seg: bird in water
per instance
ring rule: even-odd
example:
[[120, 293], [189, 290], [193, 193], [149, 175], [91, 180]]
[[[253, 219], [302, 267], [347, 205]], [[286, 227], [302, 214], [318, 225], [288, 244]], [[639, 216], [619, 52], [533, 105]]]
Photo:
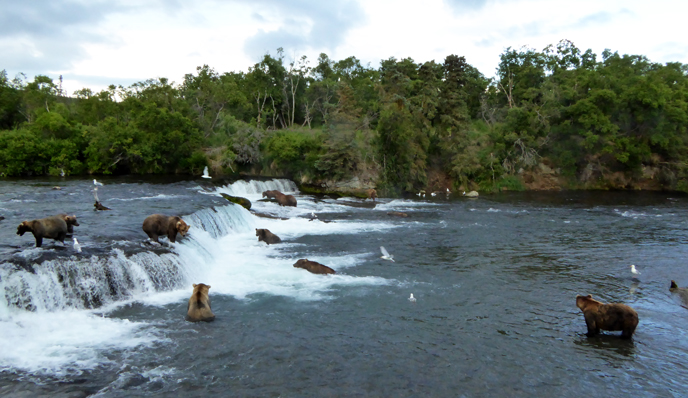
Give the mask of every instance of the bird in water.
[[99, 182], [95, 179], [93, 179], [93, 182], [95, 186], [103, 186], [103, 183]]
[[203, 173], [202, 178], [206, 178], [208, 179], [213, 178], [209, 175], [209, 171], [207, 166], [205, 166]]
[[82, 251], [81, 247], [77, 240], [77, 238], [73, 238], [73, 246], [75, 250], [77, 253], [81, 253]]
[[60, 175], [61, 177], [65, 177], [65, 173], [63, 169], [61, 169]]
[[390, 255], [387, 251], [383, 246], [380, 246], [380, 248], [382, 255], [380, 258], [394, 262], [396, 261], [393, 259], [393, 255]]
[[416, 302], [416, 298], [414, 297], [412, 293], [411, 293], [409, 298], [407, 299], [411, 302]]
[[640, 275], [641, 273], [636, 269], [635, 265], [632, 264], [630, 267], [631, 267], [631, 271], [633, 275]]

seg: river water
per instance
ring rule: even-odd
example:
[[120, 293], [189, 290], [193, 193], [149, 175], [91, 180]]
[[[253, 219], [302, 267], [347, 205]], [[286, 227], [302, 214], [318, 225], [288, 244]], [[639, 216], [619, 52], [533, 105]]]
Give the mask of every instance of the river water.
[[[687, 287], [688, 198], [679, 194], [624, 192], [503, 193], [468, 200], [457, 195], [371, 201], [302, 195], [290, 180], [235, 182], [122, 177], [103, 180], [97, 195], [112, 211], [93, 211], [92, 179], [45, 179], [0, 182], [0, 292], [0, 397], [132, 397], [141, 396], [328, 397], [461, 397], [604, 396], [685, 397], [688, 377], [688, 310], [668, 291], [670, 279]], [[583, 317], [575, 304], [576, 294], [590, 294], [604, 302], [624, 302], [638, 311], [640, 322], [632, 341], [620, 340], [616, 331], [588, 339]], [[80, 224], [74, 231], [84, 251], [48, 240], [36, 249], [32, 235], [16, 236], [19, 222], [64, 212], [77, 215]], [[192, 229], [175, 244], [149, 245], [140, 224], [152, 213], [181, 214]], [[183, 320], [193, 283], [209, 283], [215, 322], [190, 323]], [[261, 192], [269, 188], [295, 194], [299, 207], [286, 208], [261, 200]], [[337, 275], [315, 275], [292, 266], [300, 257], [317, 261], [337, 270]], [[282, 244], [268, 246], [257, 241], [255, 228], [267, 228], [282, 238]], [[251, 199], [252, 212], [224, 200], [220, 192]], [[393, 254], [396, 262], [380, 260], [380, 245]], [[389, 217], [389, 211], [407, 212], [408, 218]], [[629, 265], [634, 264], [642, 274], [633, 278]]]

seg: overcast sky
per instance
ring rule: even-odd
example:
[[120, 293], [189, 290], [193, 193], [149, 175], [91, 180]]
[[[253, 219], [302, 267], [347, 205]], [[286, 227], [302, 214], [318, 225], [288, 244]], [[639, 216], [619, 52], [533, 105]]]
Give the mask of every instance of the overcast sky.
[[599, 55], [606, 48], [625, 54], [641, 54], [656, 62], [688, 62], [688, 37], [685, 19], [688, 14], [688, 1], [683, 0], [401, 0], [90, 0], [0, 0], [0, 70], [5, 69], [10, 78], [23, 71], [31, 81], [36, 74], [47, 75], [56, 80], [63, 74], [65, 90], [70, 94], [85, 86], [97, 92], [111, 84], [126, 86], [150, 78], [165, 77], [179, 84], [186, 73], [194, 73], [197, 66], [207, 64], [219, 72], [245, 71], [267, 52], [275, 55], [277, 47], [283, 47], [288, 61], [306, 55], [314, 67], [318, 54], [325, 52], [334, 61], [353, 55], [376, 69], [382, 59], [412, 57], [416, 62], [441, 61], [449, 54], [461, 55], [488, 77], [493, 76], [501, 53], [508, 47], [526, 46], [540, 50], [565, 38], [584, 51], [589, 48]]

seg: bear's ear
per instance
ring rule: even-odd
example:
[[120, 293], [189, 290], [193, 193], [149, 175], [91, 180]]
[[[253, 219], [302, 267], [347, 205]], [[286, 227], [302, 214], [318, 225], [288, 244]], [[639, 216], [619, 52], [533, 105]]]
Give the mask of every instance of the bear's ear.
[[210, 285], [206, 285], [208, 290], [209, 289], [212, 287]]
[[585, 297], [590, 298], [592, 299], [592, 295], [590, 294]]
[[197, 286], [197, 284], [193, 284], [193, 288], [196, 288]]

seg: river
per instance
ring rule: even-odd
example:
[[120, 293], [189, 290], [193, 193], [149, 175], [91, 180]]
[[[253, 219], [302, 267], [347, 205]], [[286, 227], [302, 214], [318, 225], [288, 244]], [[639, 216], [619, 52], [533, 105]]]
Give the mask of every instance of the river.
[[[604, 396], [685, 397], [688, 383], [688, 311], [668, 289], [671, 280], [688, 287], [688, 197], [679, 194], [636, 192], [505, 193], [468, 199], [455, 194], [372, 201], [304, 195], [288, 180], [236, 181], [130, 177], [103, 178], [98, 197], [112, 211], [93, 211], [93, 181], [80, 178], [53, 178], [0, 181], [0, 290], [0, 397], [132, 397], [143, 396], [322, 397], [461, 397]], [[620, 340], [616, 331], [588, 339], [583, 315], [575, 304], [576, 294], [590, 294], [603, 302], [624, 302], [638, 311], [640, 322], [632, 340]], [[46, 239], [38, 249], [31, 234], [15, 235], [18, 223], [59, 213], [76, 214], [80, 225], [74, 229], [83, 251]], [[148, 244], [140, 224], [153, 212], [182, 216], [191, 227], [187, 236], [161, 246]], [[190, 323], [183, 320], [193, 283], [209, 284], [215, 322]], [[296, 195], [296, 209], [261, 200], [261, 193], [270, 188]], [[292, 265], [303, 257], [336, 269], [337, 275], [315, 275]], [[284, 241], [270, 246], [257, 241], [255, 228], [267, 228]], [[250, 212], [221, 198], [220, 193], [247, 197], [253, 206]], [[380, 246], [386, 247], [396, 262], [381, 260]], [[407, 212], [407, 219], [387, 215], [389, 211]], [[641, 274], [633, 277], [629, 265], [635, 264]]]

